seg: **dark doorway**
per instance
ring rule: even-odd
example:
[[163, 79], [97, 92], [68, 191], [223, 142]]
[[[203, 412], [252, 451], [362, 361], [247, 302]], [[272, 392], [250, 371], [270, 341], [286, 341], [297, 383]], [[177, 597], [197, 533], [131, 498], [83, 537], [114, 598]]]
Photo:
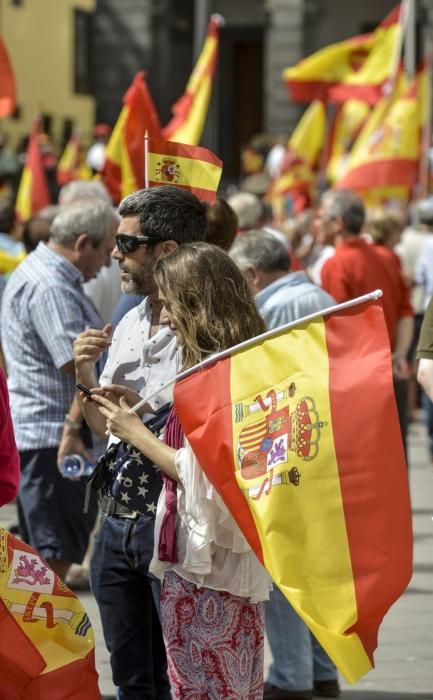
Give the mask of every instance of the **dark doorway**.
[[233, 180], [239, 176], [241, 147], [245, 145], [253, 135], [262, 132], [263, 128], [263, 31], [261, 27], [253, 28], [225, 27], [221, 34], [218, 79], [218, 152], [224, 163], [224, 177]]

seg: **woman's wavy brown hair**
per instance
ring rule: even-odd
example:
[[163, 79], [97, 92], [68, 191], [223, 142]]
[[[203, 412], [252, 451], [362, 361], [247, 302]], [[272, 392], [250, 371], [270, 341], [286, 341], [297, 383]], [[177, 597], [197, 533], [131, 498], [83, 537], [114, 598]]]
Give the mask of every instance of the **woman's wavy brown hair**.
[[154, 274], [159, 291], [167, 311], [176, 323], [179, 343], [183, 350], [183, 364], [185, 369], [193, 366], [209, 355], [229, 348], [266, 331], [266, 326], [256, 307], [254, 300], [246, 281], [235, 264], [226, 253], [214, 245], [202, 242], [182, 244], [174, 251], [159, 259], [155, 265]]

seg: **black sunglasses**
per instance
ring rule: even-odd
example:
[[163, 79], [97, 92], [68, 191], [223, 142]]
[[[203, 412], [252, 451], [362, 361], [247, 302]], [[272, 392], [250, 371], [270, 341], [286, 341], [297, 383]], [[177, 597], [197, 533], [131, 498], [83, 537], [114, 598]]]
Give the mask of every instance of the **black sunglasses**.
[[145, 245], [151, 243], [156, 243], [162, 239], [156, 236], [135, 236], [121, 233], [115, 235], [116, 245], [121, 254], [126, 254], [131, 253], [137, 250], [139, 246]]

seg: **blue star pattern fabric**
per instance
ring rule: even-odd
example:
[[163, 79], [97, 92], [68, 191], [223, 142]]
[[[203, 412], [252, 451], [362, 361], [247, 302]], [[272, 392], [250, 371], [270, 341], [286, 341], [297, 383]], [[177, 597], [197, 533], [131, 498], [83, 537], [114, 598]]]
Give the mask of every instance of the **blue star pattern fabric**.
[[[115, 499], [119, 503], [127, 508], [149, 516], [155, 516], [157, 503], [162, 486], [162, 477], [158, 468], [148, 459], [131, 445], [124, 442], [120, 442], [111, 445], [100, 459], [95, 471], [102, 470], [106, 473], [102, 488], [104, 492]], [[146, 426], [157, 436], [161, 433], [165, 425], [171, 405], [167, 404], [157, 412], [154, 418], [146, 422]]]

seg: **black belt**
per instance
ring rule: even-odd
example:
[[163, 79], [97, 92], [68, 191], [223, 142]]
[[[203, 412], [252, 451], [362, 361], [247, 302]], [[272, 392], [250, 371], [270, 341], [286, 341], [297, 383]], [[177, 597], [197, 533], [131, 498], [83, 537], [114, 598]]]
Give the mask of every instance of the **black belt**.
[[100, 508], [102, 514], [110, 516], [115, 516], [121, 518], [131, 519], [136, 520], [141, 514], [140, 512], [135, 510], [131, 510], [123, 506], [119, 503], [113, 498], [107, 495], [103, 495]]

